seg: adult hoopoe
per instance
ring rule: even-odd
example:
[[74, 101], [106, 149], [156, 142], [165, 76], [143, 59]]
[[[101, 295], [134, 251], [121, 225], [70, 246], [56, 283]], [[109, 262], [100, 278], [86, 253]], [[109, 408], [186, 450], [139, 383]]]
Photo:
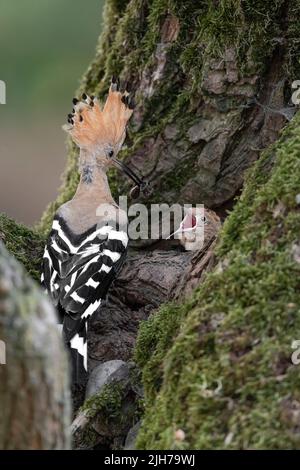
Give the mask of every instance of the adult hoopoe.
[[102, 110], [98, 99], [83, 94], [82, 100], [73, 99], [74, 108], [73, 113], [68, 115], [68, 124], [64, 126], [80, 149], [79, 168], [81, 175], [77, 190], [73, 198], [61, 206], [54, 217], [51, 231], [44, 251], [43, 264], [42, 283], [51, 297], [59, 312], [65, 341], [70, 349], [72, 360], [72, 384], [81, 384], [85, 382], [87, 370], [87, 330], [89, 318], [101, 305], [110, 285], [123, 264], [127, 249], [128, 240], [127, 231], [127, 214], [117, 206], [112, 197], [106, 174], [109, 167], [115, 165], [124, 171], [136, 184], [135, 192], [144, 185], [143, 181], [125, 165], [115, 158], [123, 143], [126, 133], [126, 125], [133, 112], [133, 101], [129, 99], [129, 92], [120, 93], [118, 81], [113, 77], [106, 103]]

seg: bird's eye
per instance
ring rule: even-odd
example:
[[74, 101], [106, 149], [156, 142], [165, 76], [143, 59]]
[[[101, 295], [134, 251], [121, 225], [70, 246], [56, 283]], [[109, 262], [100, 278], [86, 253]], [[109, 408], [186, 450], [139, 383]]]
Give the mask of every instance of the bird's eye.
[[202, 218], [203, 223], [204, 222], [206, 222], [206, 217], [204, 215]]
[[110, 150], [108, 154], [110, 158], [111, 157], [114, 155], [114, 151], [112, 150]]

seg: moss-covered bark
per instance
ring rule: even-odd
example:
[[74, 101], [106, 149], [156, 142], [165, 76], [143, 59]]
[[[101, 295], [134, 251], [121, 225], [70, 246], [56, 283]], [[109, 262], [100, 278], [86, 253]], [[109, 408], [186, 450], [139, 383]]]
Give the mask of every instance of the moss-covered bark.
[[77, 449], [103, 449], [107, 448], [118, 449], [122, 448], [124, 440], [132, 424], [138, 419], [140, 406], [138, 397], [132, 387], [132, 379], [128, 377], [129, 379], [115, 380], [108, 384], [104, 385], [100, 391], [86, 400], [83, 406], [79, 411], [72, 425], [73, 443]]
[[45, 241], [44, 237], [36, 231], [16, 222], [8, 217], [4, 214], [0, 214], [0, 240], [3, 241], [7, 248], [16, 258], [19, 261], [23, 264], [28, 272], [34, 279], [39, 281], [40, 277], [40, 271], [42, 255]]
[[[299, 0], [253, 1], [224, 0], [216, 2], [169, 0], [107, 0], [104, 17], [105, 29], [100, 38], [95, 57], [82, 81], [79, 92], [85, 91], [103, 98], [106, 94], [113, 74], [130, 83], [137, 103], [127, 139], [127, 146], [122, 153], [123, 158], [151, 180], [154, 188], [152, 201], [202, 203], [210, 207], [221, 206], [232, 198], [242, 185], [244, 172], [258, 156], [258, 152], [276, 139], [286, 119], [279, 113], [290, 97], [291, 81], [299, 76], [299, 28], [295, 20], [300, 14]], [[69, 161], [61, 194], [44, 215], [41, 227], [44, 232], [48, 230], [55, 208], [73, 195], [78, 179], [76, 168], [77, 151], [70, 146]], [[116, 194], [127, 189], [128, 182], [112, 174], [111, 179]]]
[[[141, 327], [135, 357], [142, 368], [146, 397], [146, 413], [138, 441], [139, 448], [155, 449], [188, 448], [276, 449], [277, 448], [300, 448], [299, 420], [300, 402], [300, 383], [299, 368], [291, 363], [292, 341], [299, 338], [300, 324], [300, 208], [299, 204], [300, 146], [300, 115], [298, 114], [284, 132], [278, 143], [265, 151], [248, 176], [243, 194], [224, 226], [217, 249], [219, 264], [187, 303], [180, 306], [167, 306]], [[179, 429], [183, 430], [186, 436], [182, 440], [182, 433], [175, 433]]]

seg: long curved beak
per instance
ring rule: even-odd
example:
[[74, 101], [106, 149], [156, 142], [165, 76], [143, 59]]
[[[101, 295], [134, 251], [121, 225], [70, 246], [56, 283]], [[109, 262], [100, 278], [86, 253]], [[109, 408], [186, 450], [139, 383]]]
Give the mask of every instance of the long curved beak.
[[126, 164], [119, 160], [115, 158], [112, 158], [112, 161], [116, 167], [120, 169], [140, 187], [141, 187], [146, 183], [133, 172]]

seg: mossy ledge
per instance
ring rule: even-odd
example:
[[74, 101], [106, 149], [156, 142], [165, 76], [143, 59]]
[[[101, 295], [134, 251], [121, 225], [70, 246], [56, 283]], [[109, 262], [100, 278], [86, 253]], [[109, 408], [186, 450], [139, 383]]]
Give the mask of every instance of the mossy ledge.
[[87, 399], [83, 405], [80, 409], [80, 411], [85, 412], [88, 418], [94, 418], [100, 411], [104, 411], [106, 415], [112, 418], [119, 416], [120, 413], [123, 395], [123, 391], [122, 387], [118, 384], [109, 384], [104, 386], [101, 392]]
[[[124, 388], [120, 383], [106, 384], [99, 393], [86, 400], [86, 401], [79, 411], [80, 412], [85, 414], [89, 422], [83, 432], [78, 436], [75, 435], [74, 443], [76, 448], [93, 448], [99, 444], [99, 436], [93, 426], [93, 421], [96, 417], [100, 421], [103, 428], [108, 429], [118, 428], [122, 426], [123, 419], [122, 414], [122, 408], [124, 396]], [[113, 438], [111, 438], [111, 442], [107, 437], [107, 441], [101, 442], [107, 447], [112, 447]]]
[[[105, 448], [118, 449], [122, 448], [124, 439], [133, 423], [138, 420], [141, 410], [140, 398], [134, 392], [132, 386], [134, 382], [134, 377], [131, 373], [128, 378], [120, 380], [116, 379], [109, 383], [105, 384], [101, 390], [96, 394], [87, 399], [78, 412], [77, 417], [74, 422], [78, 421], [81, 425], [79, 427], [75, 426], [73, 433], [73, 441], [76, 448]], [[84, 421], [84, 427], [81, 426]]]
[[8, 217], [4, 214], [0, 214], [0, 240], [2, 240], [9, 251], [16, 259], [22, 263], [33, 279], [39, 281], [42, 256], [45, 240], [41, 234], [36, 232], [36, 231], [16, 222]]
[[[248, 175], [243, 193], [225, 224], [220, 237], [217, 252], [219, 262], [216, 268], [185, 304], [165, 306], [141, 326], [134, 358], [142, 369], [146, 408], [142, 427], [139, 434], [137, 445], [139, 449], [300, 449], [299, 421], [300, 399], [300, 381], [299, 368], [291, 363], [292, 342], [300, 336], [300, 208], [299, 204], [300, 144], [300, 115], [299, 112], [283, 133], [278, 142], [263, 153]], [[179, 428], [184, 432], [175, 434]]]

